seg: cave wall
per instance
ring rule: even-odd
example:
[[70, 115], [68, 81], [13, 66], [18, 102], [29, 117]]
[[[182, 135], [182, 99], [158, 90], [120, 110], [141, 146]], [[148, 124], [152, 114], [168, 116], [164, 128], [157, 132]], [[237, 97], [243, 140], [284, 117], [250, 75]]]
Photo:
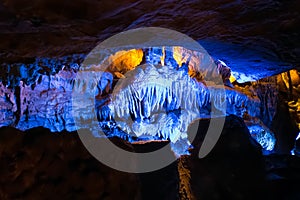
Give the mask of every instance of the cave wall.
[[274, 0], [263, 1], [255, 0], [240, 1], [228, 0], [209, 1], [209, 0], [183, 2], [165, 0], [153, 2], [148, 0], [128, 1], [95, 1], [91, 0], [61, 1], [48, 0], [44, 1], [2, 0], [0, 4], [1, 15], [0, 20], [0, 54], [2, 60], [11, 61], [38, 56], [59, 56], [77, 53], [85, 53], [91, 50], [95, 44], [119, 32], [137, 27], [154, 26], [169, 28], [179, 31], [190, 36], [196, 40], [210, 38], [214, 40], [239, 44], [244, 48], [252, 48], [297, 65], [299, 64], [299, 17], [299, 1], [295, 0], [286, 1]]

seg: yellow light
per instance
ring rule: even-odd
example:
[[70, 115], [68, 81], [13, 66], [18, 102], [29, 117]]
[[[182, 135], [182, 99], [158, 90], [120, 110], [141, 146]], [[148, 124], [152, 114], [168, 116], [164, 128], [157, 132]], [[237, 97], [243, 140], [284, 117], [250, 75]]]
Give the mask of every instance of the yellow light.
[[235, 80], [236, 82], [236, 78], [231, 74], [229, 79], [232, 84]]
[[300, 78], [297, 70], [293, 69], [294, 70], [290, 70], [291, 81], [292, 81], [293, 86], [296, 86], [300, 84]]
[[[294, 70], [291, 70], [287, 72], [281, 73], [281, 76], [283, 81], [288, 89], [291, 87], [300, 85], [300, 78], [297, 70], [293, 69]], [[288, 72], [290, 76], [290, 80], [289, 82]], [[290, 87], [290, 81], [292, 85]]]
[[143, 57], [143, 51], [140, 49], [131, 49], [133, 50], [125, 51], [120, 51], [115, 54], [111, 56], [110, 56], [109, 60], [111, 64], [110, 65], [110, 69], [115, 72], [119, 72], [123, 74], [124, 74], [128, 71], [135, 69], [142, 61]]
[[165, 47], [162, 47], [162, 53], [163, 55], [161, 57], [161, 62], [162, 66], [164, 66], [165, 54]]
[[182, 65], [182, 63], [186, 62], [187, 58], [184, 59], [182, 53], [182, 47], [176, 46], [177, 47], [173, 47], [173, 57], [179, 66], [180, 68]]

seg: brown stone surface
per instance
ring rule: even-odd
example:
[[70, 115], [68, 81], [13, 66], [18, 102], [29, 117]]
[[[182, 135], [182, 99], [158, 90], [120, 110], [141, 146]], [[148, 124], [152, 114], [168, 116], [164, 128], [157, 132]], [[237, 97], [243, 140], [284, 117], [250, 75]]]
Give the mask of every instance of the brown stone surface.
[[[259, 146], [253, 142], [243, 120], [234, 116], [229, 116], [226, 121], [221, 137], [211, 153], [203, 159], [198, 159], [198, 152], [206, 132], [209, 122], [208, 120], [202, 120], [199, 125], [198, 134], [193, 143], [195, 149], [191, 151], [192, 156], [183, 156], [179, 160], [164, 168], [154, 172], [139, 174], [131, 174], [117, 171], [105, 166], [92, 157], [84, 147], [75, 132], [69, 132], [51, 133], [47, 128], [36, 128], [23, 132], [13, 128], [5, 127], [0, 128], [0, 198], [4, 200], [9, 199], [119, 199], [142, 200], [163, 199], [167, 200], [184, 199], [258, 199], [271, 197], [276, 200], [287, 199], [297, 199], [300, 176], [299, 172], [300, 166], [299, 158], [287, 156], [272, 155], [262, 158]], [[145, 144], [131, 144], [117, 138], [112, 138], [113, 143], [124, 149], [141, 153], [160, 148], [168, 142], [149, 142]]]
[[140, 181], [136, 175], [120, 172], [112, 169], [102, 164], [92, 157], [84, 147], [75, 132], [71, 133], [67, 132], [56, 133], [52, 133], [48, 130], [43, 128], [37, 128], [22, 132], [12, 128], [1, 128], [0, 133], [0, 172], [1, 176], [0, 185], [0, 198], [4, 200], [7, 199], [126, 199], [130, 200], [139, 198]]
[[210, 38], [229, 42], [238, 43], [243, 46], [255, 48], [275, 55], [291, 63], [299, 64], [299, 23], [299, 1], [295, 0], [285, 1], [275, 1], [269, 0], [265, 1], [253, 0], [242, 1], [224, 0], [213, 1], [207, 0], [182, 2], [165, 0], [157, 1], [140, 0], [136, 1], [127, 0], [107, 1], [85, 0], [67, 1], [47, 0], [43, 1], [3, 0], [0, 4], [0, 56], [2, 60], [14, 61], [30, 57], [41, 56], [68, 55], [74, 53], [89, 52], [99, 42], [119, 32], [133, 28], [149, 26], [158, 26], [173, 29], [189, 35], [194, 39]]

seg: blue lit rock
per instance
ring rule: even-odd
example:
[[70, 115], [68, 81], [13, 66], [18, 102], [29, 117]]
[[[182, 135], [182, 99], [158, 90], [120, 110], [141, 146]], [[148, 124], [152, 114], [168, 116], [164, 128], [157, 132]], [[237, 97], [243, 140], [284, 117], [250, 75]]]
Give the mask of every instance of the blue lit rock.
[[[234, 88], [225, 87], [226, 99], [220, 92], [220, 88], [212, 82], [220, 76], [218, 71], [213, 68], [199, 68], [199, 64], [207, 59], [194, 52], [181, 48], [167, 47], [169, 48], [153, 48], [148, 52], [149, 58], [148, 65], [143, 65], [125, 74], [126, 79], [120, 79], [112, 94], [112, 101], [103, 94], [110, 94], [112, 87], [112, 83], [115, 79], [114, 75], [108, 72], [96, 71], [90, 71], [86, 73], [78, 73], [78, 62], [85, 56], [81, 55], [65, 57], [59, 60], [51, 59], [38, 59], [28, 68], [21, 64], [15, 65], [7, 65], [7, 76], [3, 77], [0, 86], [1, 97], [0, 102], [1, 110], [0, 115], [1, 119], [0, 126], [13, 126], [19, 129], [24, 130], [39, 126], [47, 128], [54, 132], [65, 130], [72, 131], [82, 128], [89, 128], [95, 136], [99, 135], [99, 125], [97, 118], [102, 120], [102, 125], [110, 127], [110, 131], [106, 132], [110, 136], [118, 136], [133, 141], [132, 135], [136, 136], [142, 140], [157, 139], [169, 140], [174, 143], [185, 141], [183, 146], [189, 146], [186, 131], [189, 123], [198, 118], [209, 118], [212, 105], [219, 113], [219, 117], [232, 114], [242, 117], [249, 115], [254, 118], [259, 118], [268, 125], [276, 110], [276, 101], [272, 97], [265, 103], [264, 97], [268, 94], [275, 92], [272, 88], [268, 90], [262, 89], [255, 84], [244, 90], [238, 87]], [[261, 131], [255, 139], [267, 150], [271, 150], [275, 140], [271, 133], [254, 121], [255, 126]], [[136, 90], [132, 90], [132, 84], [142, 86], [144, 81], [148, 79], [150, 84]], [[199, 71], [203, 80], [191, 75], [189, 71]], [[176, 58], [175, 54], [183, 57], [182, 62], [174, 67]], [[75, 98], [79, 101], [74, 101], [73, 89], [83, 92]], [[143, 99], [149, 99], [157, 97], [157, 103], [150, 101], [143, 101]], [[133, 122], [128, 125], [125, 119], [132, 119], [130, 115], [134, 116]], [[129, 99], [125, 97], [134, 93], [137, 99]], [[161, 57], [166, 49], [168, 54], [163, 61]], [[87, 96], [83, 94], [88, 94], [93, 98], [86, 102]], [[151, 64], [163, 64], [162, 69]], [[143, 105], [135, 103], [141, 97]], [[226, 104], [226, 112], [222, 111], [222, 104]], [[118, 123], [111, 121], [114, 117], [118, 117]], [[83, 123], [75, 124], [74, 119], [78, 119]], [[11, 69], [17, 69], [18, 73], [12, 73]], [[95, 102], [95, 96], [102, 97]], [[184, 154], [184, 150], [180, 150], [179, 154]], [[170, 52], [175, 52], [172, 59]], [[74, 117], [73, 113], [81, 113]], [[212, 96], [215, 101], [210, 101]], [[187, 99], [180, 101], [183, 97]], [[101, 108], [98, 112], [97, 107]]]
[[222, 60], [231, 68], [233, 76], [236, 78], [237, 82], [242, 83], [259, 80], [263, 78], [275, 75], [284, 72], [293, 68], [293, 65], [287, 62], [284, 62], [278, 58], [278, 56], [274, 53], [258, 47], [252, 47], [246, 46], [242, 44], [236, 44], [218, 41], [212, 40], [199, 40], [199, 42], [208, 52], [213, 58]]

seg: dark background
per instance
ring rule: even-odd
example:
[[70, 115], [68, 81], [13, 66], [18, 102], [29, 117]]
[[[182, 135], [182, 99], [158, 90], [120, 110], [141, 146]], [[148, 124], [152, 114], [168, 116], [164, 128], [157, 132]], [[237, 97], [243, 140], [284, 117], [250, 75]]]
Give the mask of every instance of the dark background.
[[[212, 154], [206, 160], [197, 160], [195, 155], [182, 158], [168, 167], [157, 172], [146, 174], [130, 174], [116, 171], [103, 165], [91, 156], [83, 146], [75, 132], [52, 133], [47, 129], [39, 127], [23, 132], [13, 128], [5, 127], [0, 129], [0, 199], [164, 199], [299, 199], [300, 162], [298, 158], [287, 155], [274, 155], [262, 157], [258, 146], [253, 145], [243, 122], [232, 115], [227, 121], [227, 125], [220, 140]], [[300, 49], [300, 1], [294, 0], [283, 1], [231, 0], [172, 1], [168, 0], [154, 1], [145, 0], [135, 1], [113, 1], [79, 0], [72, 1], [60, 0], [0, 0], [0, 64], [7, 63], [29, 62], [36, 57], [58, 57], [78, 53], [87, 53], [103, 40], [117, 33], [134, 28], [153, 26], [169, 28], [186, 34], [196, 40], [209, 39], [239, 44], [245, 48], [257, 49], [289, 63], [295, 67], [299, 67]], [[115, 142], [124, 147], [135, 151], [137, 147], [115, 138]], [[201, 132], [199, 138], [197, 146], [201, 145]], [[157, 144], [150, 144], [150, 148], [157, 148]], [[203, 128], [207, 125], [203, 121]], [[284, 123], [284, 119], [279, 119]]]

